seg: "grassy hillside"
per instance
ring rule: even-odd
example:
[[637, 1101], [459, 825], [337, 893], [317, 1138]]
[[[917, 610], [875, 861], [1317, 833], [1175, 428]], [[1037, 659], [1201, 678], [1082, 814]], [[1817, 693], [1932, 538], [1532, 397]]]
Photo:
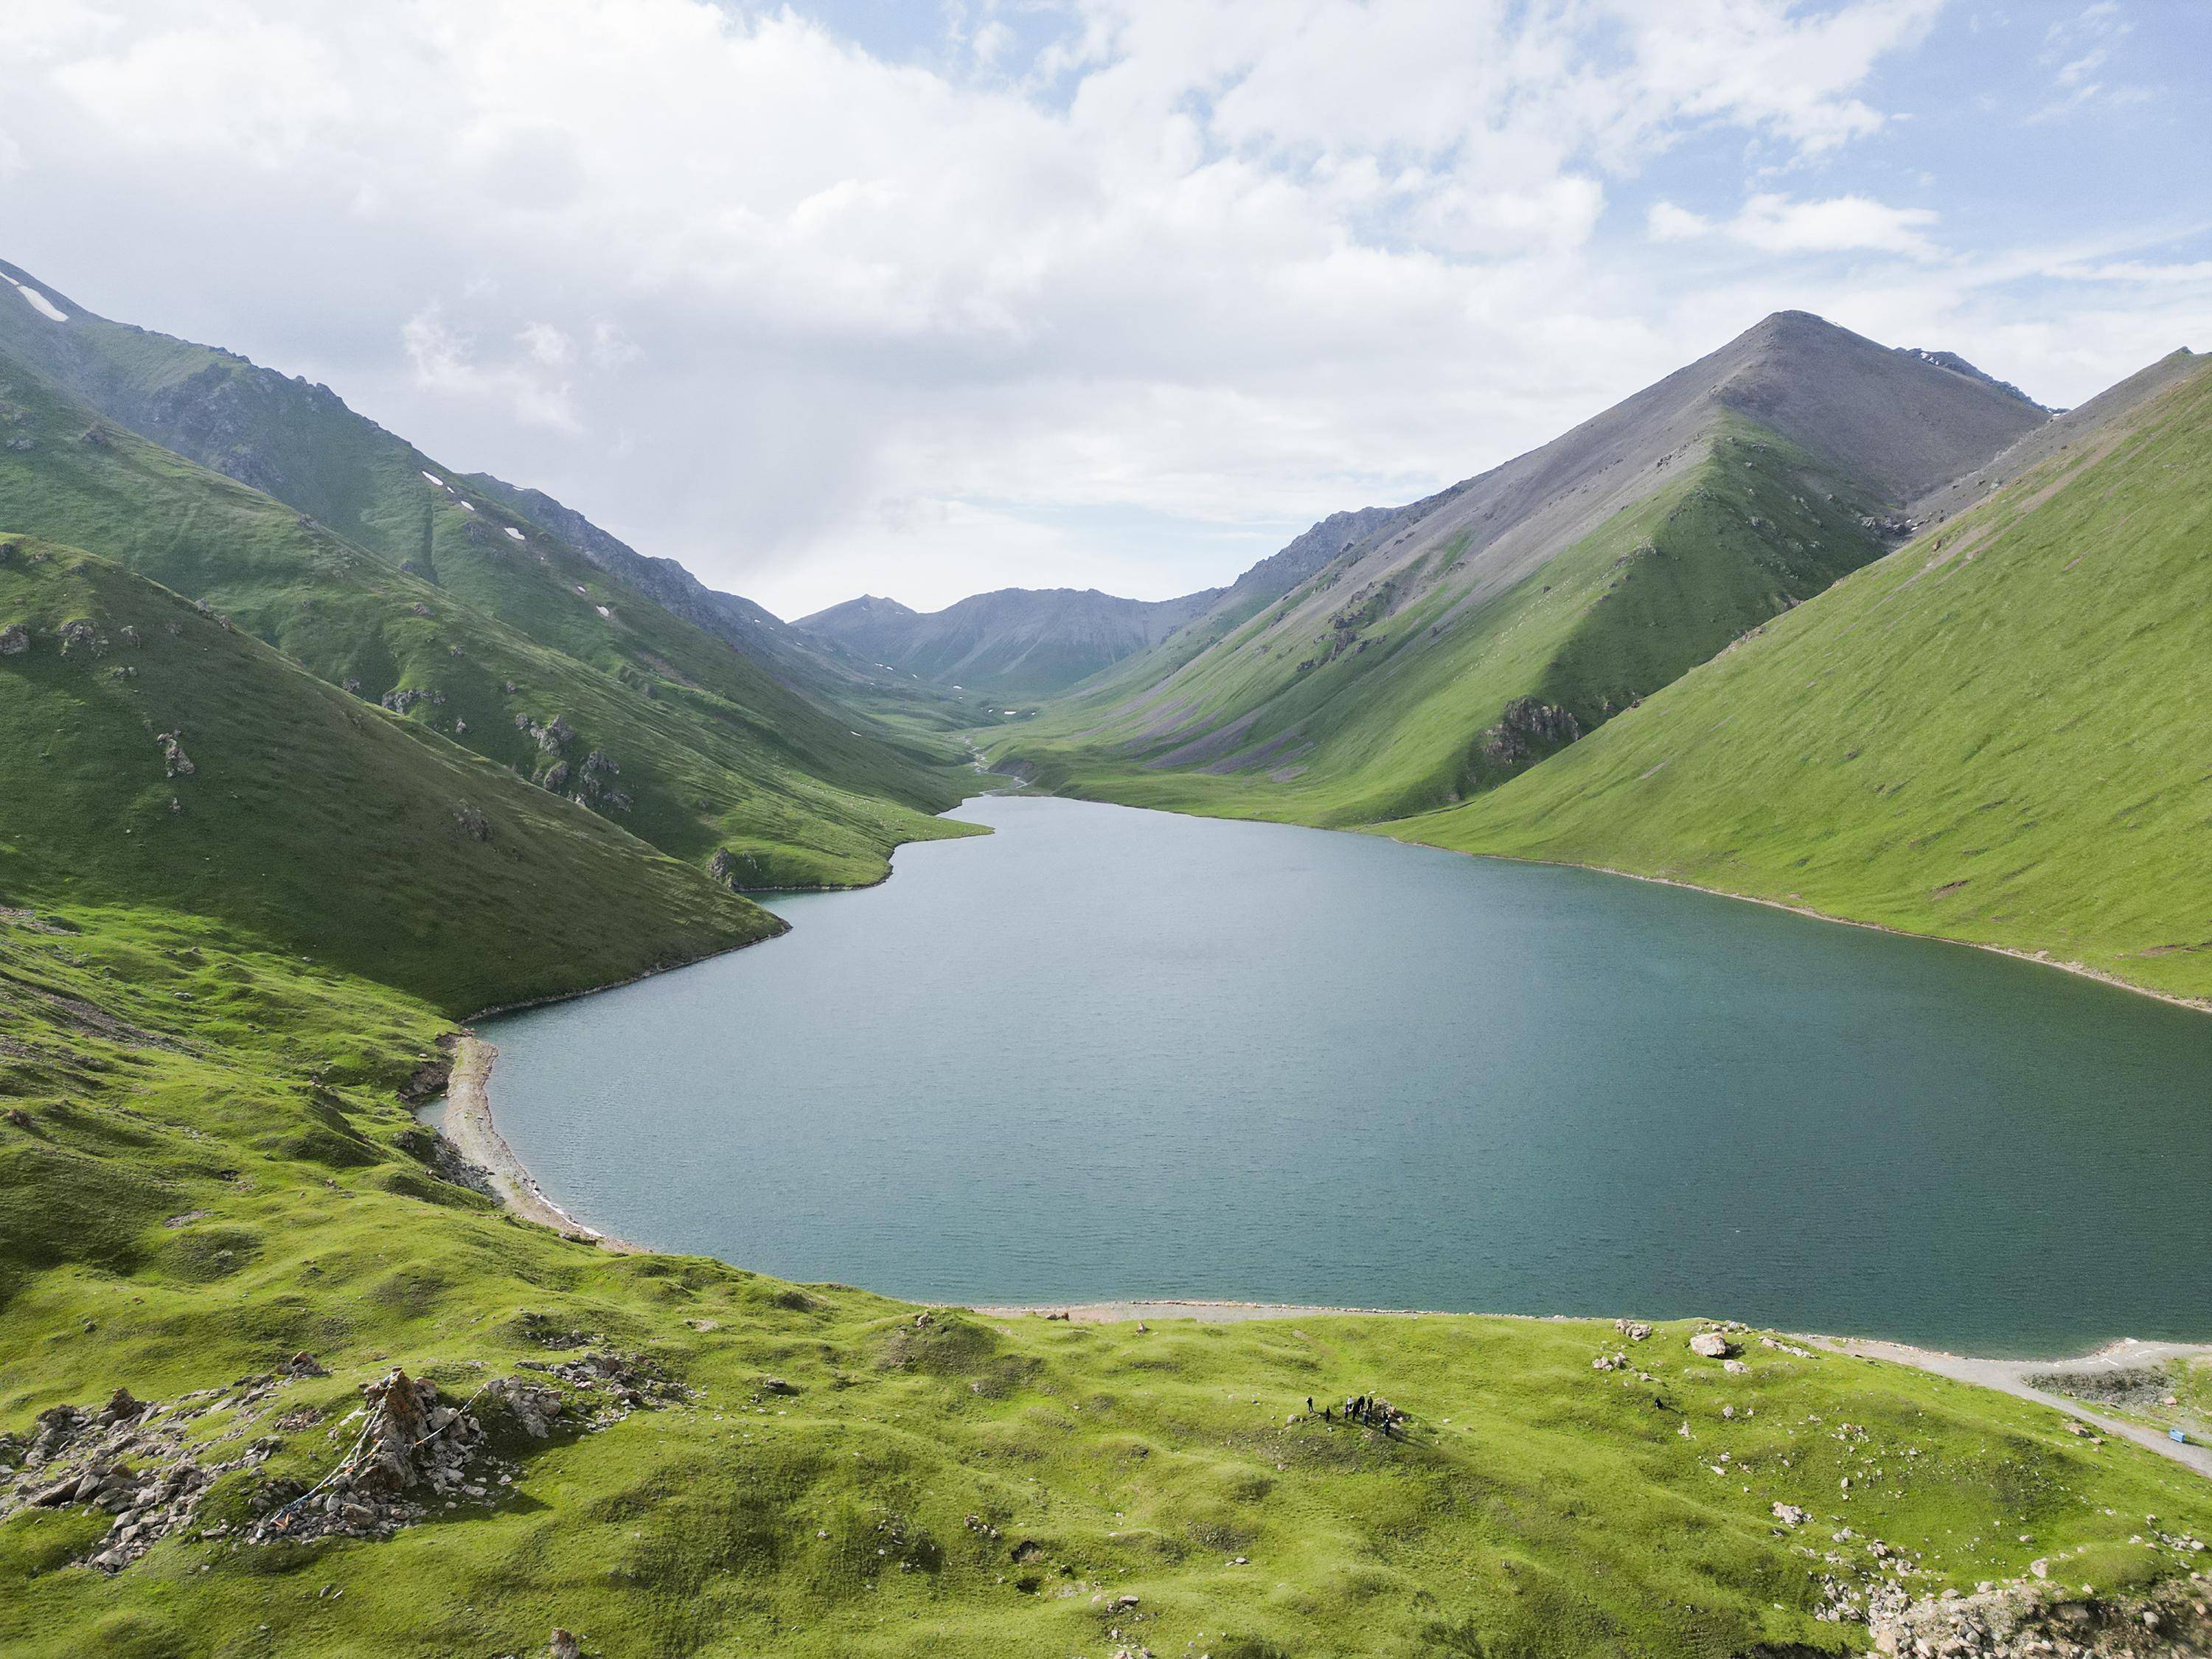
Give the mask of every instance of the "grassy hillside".
[[[1872, 504], [1775, 434], [1731, 416], [1668, 483], [1510, 586], [1486, 596], [1430, 580], [1462, 556], [1463, 539], [1372, 583], [1358, 584], [1341, 560], [1156, 684], [1137, 693], [1122, 679], [1000, 735], [991, 752], [1024, 763], [1041, 784], [1140, 805], [1345, 826], [1402, 816], [1493, 787], [1711, 655], [1743, 630], [1814, 593], [1881, 550], [1861, 518]], [[1320, 613], [1304, 631], [1283, 625], [1302, 603]]]
[[1456, 848], [1591, 863], [1684, 880], [1918, 932], [2040, 952], [2175, 995], [2212, 996], [2212, 764], [2206, 666], [2212, 657], [2212, 375], [2203, 360], [2182, 361], [2165, 391], [2050, 453], [1985, 501], [1794, 611], [1491, 798], [1392, 828], [1392, 833]]
[[[0, 1462], [18, 1463], [50, 1407], [103, 1403], [115, 1388], [192, 1418], [176, 1431], [204, 1466], [229, 1462], [185, 1527], [113, 1576], [83, 1565], [115, 1518], [88, 1505], [29, 1506], [0, 1484], [0, 1648], [22, 1656], [534, 1653], [557, 1622], [598, 1656], [975, 1655], [1453, 1656], [1801, 1655], [1864, 1648], [1865, 1625], [1818, 1617], [1832, 1597], [1895, 1583], [1922, 1598], [2054, 1561], [2068, 1606], [2099, 1605], [2202, 1562], [2160, 1540], [2212, 1536], [2212, 1486], [2129, 1445], [2071, 1437], [2056, 1412], [1886, 1365], [1765, 1346], [1746, 1332], [1741, 1374], [1690, 1353], [1683, 1325], [1631, 1342], [1605, 1322], [1337, 1316], [1237, 1325], [1085, 1326], [913, 1309], [841, 1286], [792, 1287], [706, 1259], [613, 1255], [511, 1220], [425, 1170], [410, 1116], [393, 1098], [444, 1027], [422, 1005], [179, 915], [69, 907], [61, 916], [0, 913]], [[556, 1388], [568, 1408], [547, 1439], [501, 1430], [461, 1490], [391, 1538], [240, 1543], [257, 1512], [329, 1474], [355, 1435], [360, 1387], [397, 1364], [463, 1405], [495, 1376]], [[603, 1351], [641, 1361], [669, 1380], [633, 1410], [540, 1368]], [[1415, 1413], [1409, 1439], [1303, 1419], [1305, 1401], [1376, 1390]], [[281, 1374], [303, 1349], [330, 1375]]]
[[17, 536], [0, 536], [0, 747], [9, 783], [0, 793], [0, 902], [153, 907], [218, 918], [246, 938], [412, 991], [452, 1012], [586, 988], [781, 931], [773, 917], [599, 818], [449, 743], [317, 681], [266, 647], [165, 590], [85, 553]]
[[[525, 635], [417, 571], [393, 568], [266, 495], [191, 463], [99, 416], [0, 356], [0, 524], [94, 550], [211, 606], [320, 675], [588, 805], [671, 854], [700, 865], [726, 850], [746, 886], [835, 884], [878, 879], [898, 842], [964, 831], [930, 816], [962, 793], [960, 783], [784, 692], [740, 702], [656, 655], [646, 669], [616, 659], [600, 666]], [[535, 544], [483, 532], [483, 557], [520, 565], [533, 560]], [[612, 626], [589, 591], [569, 595], [567, 607], [603, 632]], [[574, 736], [550, 745], [537, 735], [560, 716]], [[594, 750], [619, 769], [586, 773]]]

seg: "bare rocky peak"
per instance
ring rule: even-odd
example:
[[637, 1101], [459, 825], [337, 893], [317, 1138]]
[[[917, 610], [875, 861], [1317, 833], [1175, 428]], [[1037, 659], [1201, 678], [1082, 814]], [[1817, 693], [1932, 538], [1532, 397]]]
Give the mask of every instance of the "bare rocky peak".
[[[1424, 568], [1421, 587], [1449, 582], [1468, 604], [1504, 590], [1617, 513], [1637, 505], [1703, 458], [1729, 416], [1749, 419], [1795, 444], [1872, 501], [1896, 507], [1982, 464], [2047, 417], [2045, 410], [1968, 366], [1955, 368], [1940, 353], [1897, 351], [1801, 310], [1773, 313], [1727, 343], [1536, 449], [1383, 519], [1337, 558], [1342, 580], [1358, 585], [1387, 580], [1446, 542], [1458, 548], [1451, 564]], [[1303, 595], [1288, 626], [1302, 627], [1332, 601], [1317, 588]]]

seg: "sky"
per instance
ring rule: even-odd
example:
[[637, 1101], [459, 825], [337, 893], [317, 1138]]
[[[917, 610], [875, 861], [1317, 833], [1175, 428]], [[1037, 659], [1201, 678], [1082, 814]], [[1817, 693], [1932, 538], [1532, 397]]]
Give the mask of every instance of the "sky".
[[1221, 584], [1330, 511], [1413, 500], [1535, 446], [1782, 308], [1806, 308], [1893, 345], [1954, 349], [2054, 407], [2071, 404], [2178, 346], [2212, 343], [2212, 5], [2193, 1], [1804, 0], [824, 0], [778, 6], [696, 0], [31, 0], [0, 7], [0, 252], [96, 313], [228, 348], [334, 390], [447, 465], [545, 489], [631, 542], [790, 618], [866, 592], [927, 609], [1001, 586], [1093, 587], [1150, 599]]

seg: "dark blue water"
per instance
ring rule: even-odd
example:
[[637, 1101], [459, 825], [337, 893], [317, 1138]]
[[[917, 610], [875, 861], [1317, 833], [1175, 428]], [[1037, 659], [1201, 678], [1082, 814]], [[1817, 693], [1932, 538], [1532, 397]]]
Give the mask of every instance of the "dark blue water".
[[556, 1200], [611, 1231], [801, 1280], [834, 1279], [920, 1298], [980, 1302], [1183, 1297], [1545, 1313], [1725, 1316], [1800, 1329], [1873, 1334], [1985, 1352], [2048, 1352], [2112, 1336], [2212, 1337], [2212, 1018], [2006, 958], [1595, 873], [1469, 859], [1358, 836], [1180, 817], [1059, 799], [1000, 798], [963, 808], [997, 836], [905, 848], [884, 887], [773, 900], [794, 927], [784, 939], [626, 988], [495, 1022], [494, 1109], [505, 1134]]

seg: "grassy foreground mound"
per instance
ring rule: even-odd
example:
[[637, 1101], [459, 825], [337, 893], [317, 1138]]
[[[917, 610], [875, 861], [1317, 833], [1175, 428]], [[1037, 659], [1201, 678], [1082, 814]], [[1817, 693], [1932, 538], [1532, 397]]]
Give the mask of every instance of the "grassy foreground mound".
[[413, 991], [456, 1015], [499, 1001], [572, 992], [780, 932], [775, 917], [599, 817], [429, 732], [326, 684], [218, 617], [91, 554], [0, 534], [0, 747], [8, 778], [0, 793], [0, 901], [149, 906], [221, 919], [258, 941]]
[[1987, 500], [1790, 613], [1489, 798], [1389, 827], [1393, 835], [1467, 850], [1601, 865], [1796, 904], [1843, 917], [2051, 956], [2172, 995], [2212, 997], [2212, 766], [2206, 670], [2212, 653], [2212, 365], [2201, 359], [2174, 368], [2167, 389], [2050, 452]]

